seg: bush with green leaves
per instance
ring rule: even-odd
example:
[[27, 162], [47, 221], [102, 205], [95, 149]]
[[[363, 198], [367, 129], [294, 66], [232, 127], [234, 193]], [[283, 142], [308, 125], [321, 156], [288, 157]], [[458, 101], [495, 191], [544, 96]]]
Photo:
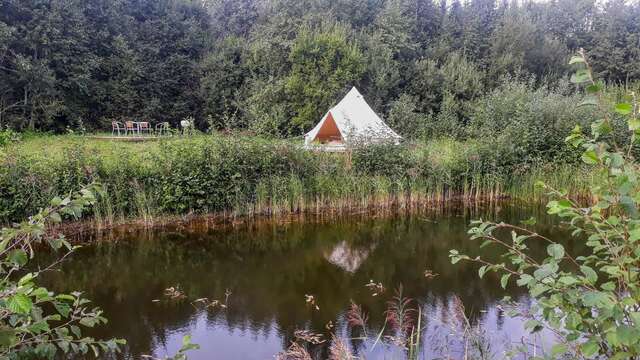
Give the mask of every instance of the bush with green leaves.
[[17, 142], [21, 140], [21, 135], [18, 133], [9, 128], [5, 129], [4, 130], [0, 128], [0, 147], [2, 147], [11, 143]]
[[417, 98], [408, 94], [402, 94], [397, 100], [393, 102], [386, 120], [389, 126], [406, 139], [413, 139], [426, 137], [431, 134], [434, 120], [432, 114], [428, 114], [420, 113], [417, 108]]
[[504, 164], [531, 163], [542, 161], [574, 162], [578, 160], [574, 153], [564, 144], [564, 136], [577, 124], [582, 126], [596, 119], [593, 109], [586, 107], [575, 108], [580, 99], [578, 95], [566, 96], [564, 88], [536, 87], [533, 81], [506, 79], [499, 87], [477, 101], [470, 114], [470, 123], [467, 129], [469, 137], [490, 142], [501, 155], [501, 160]]
[[[603, 92], [603, 84], [593, 79], [592, 71], [583, 50], [569, 62], [579, 68], [570, 81], [583, 87], [587, 93], [579, 105], [594, 108], [600, 116], [591, 125], [590, 134], [585, 134], [578, 124], [565, 141], [582, 150], [581, 159], [594, 171], [590, 188], [592, 199], [579, 201], [565, 191], [542, 184], [552, 198], [547, 205], [547, 213], [559, 217], [572, 232], [573, 239], [550, 239], [532, 230], [533, 219], [525, 221], [522, 226], [476, 220], [469, 231], [472, 240], [483, 240], [482, 246], [498, 246], [504, 248], [504, 262], [491, 262], [480, 256], [473, 258], [451, 249], [450, 257], [453, 263], [464, 260], [480, 263], [479, 276], [491, 271], [502, 274], [501, 283], [504, 288], [512, 281], [526, 289], [533, 300], [531, 308], [524, 312], [518, 306], [513, 306], [510, 315], [526, 317], [525, 327], [533, 333], [547, 328], [556, 335], [557, 343], [536, 358], [623, 359], [640, 357], [640, 201], [640, 167], [633, 155], [640, 133], [639, 104], [635, 93], [628, 94], [624, 103], [610, 103]], [[614, 115], [626, 119], [629, 142], [617, 141], [613, 133]], [[570, 241], [584, 241], [590, 250], [584, 254], [570, 254], [565, 245]], [[541, 259], [532, 254], [529, 245], [533, 241], [547, 242], [547, 255]]]
[[352, 159], [355, 170], [361, 173], [369, 175], [377, 175], [389, 177], [395, 179], [401, 179], [408, 176], [411, 169], [415, 167], [415, 161], [413, 155], [410, 151], [407, 146], [390, 143], [382, 143], [356, 147], [352, 153]]
[[[58, 354], [84, 354], [91, 352], [98, 357], [100, 353], [117, 351], [120, 344], [124, 344], [123, 340], [98, 340], [82, 335], [82, 328], [93, 327], [108, 322], [99, 308], [90, 306], [90, 301], [82, 297], [80, 292], [74, 292], [70, 294], [56, 293], [37, 285], [38, 277], [44, 272], [52, 270], [58, 263], [76, 249], [62, 235], [52, 236], [47, 231], [48, 225], [60, 223], [64, 217], [79, 218], [86, 209], [96, 201], [95, 195], [100, 189], [94, 185], [85, 188], [79, 192], [63, 199], [57, 197], [52, 200], [49, 206], [27, 220], [8, 228], [3, 228], [0, 233], [0, 358], [12, 359], [33, 358], [47, 358], [52, 359]], [[54, 251], [62, 252], [61, 259], [46, 266], [41, 266], [36, 270], [28, 266], [29, 260], [33, 258], [37, 248], [46, 247]]]
[[448, 186], [454, 187], [459, 186], [466, 180], [470, 180], [474, 176], [491, 176], [498, 178], [504, 175], [507, 171], [496, 166], [494, 157], [498, 155], [493, 149], [485, 145], [485, 143], [478, 141], [461, 141], [449, 138], [443, 138], [424, 143], [417, 147], [416, 156], [421, 174], [422, 178], [433, 178]]

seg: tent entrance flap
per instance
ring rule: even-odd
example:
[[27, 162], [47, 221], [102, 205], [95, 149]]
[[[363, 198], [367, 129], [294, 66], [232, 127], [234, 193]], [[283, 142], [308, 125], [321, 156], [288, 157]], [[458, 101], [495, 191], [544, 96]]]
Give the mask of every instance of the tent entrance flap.
[[320, 143], [343, 142], [343, 137], [330, 111], [327, 116], [327, 117], [318, 131], [314, 140], [319, 141]]

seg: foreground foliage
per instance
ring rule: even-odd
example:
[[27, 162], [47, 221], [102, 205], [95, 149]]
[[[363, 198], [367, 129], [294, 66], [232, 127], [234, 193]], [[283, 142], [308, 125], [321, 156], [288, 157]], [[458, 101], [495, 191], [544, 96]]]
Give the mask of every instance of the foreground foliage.
[[[479, 272], [481, 278], [488, 270], [502, 273], [502, 287], [515, 280], [518, 286], [526, 288], [536, 303], [524, 313], [515, 305], [511, 314], [529, 318], [525, 326], [534, 333], [546, 329], [555, 334], [558, 342], [545, 354], [545, 358], [555, 358], [565, 355], [575, 358], [627, 359], [640, 357], [640, 285], [638, 261], [640, 257], [640, 214], [639, 210], [640, 169], [634, 155], [640, 133], [639, 104], [635, 93], [628, 94], [625, 102], [610, 104], [603, 92], [603, 84], [592, 77], [592, 70], [583, 51], [571, 59], [571, 64], [580, 67], [572, 78], [574, 83], [584, 86], [587, 94], [581, 105], [598, 107], [602, 120], [592, 122], [590, 134], [585, 134], [578, 125], [566, 140], [572, 145], [582, 149], [581, 160], [600, 175], [592, 179], [589, 187], [594, 199], [588, 203], [576, 201], [565, 191], [541, 184], [553, 198], [547, 205], [548, 213], [559, 217], [573, 232], [574, 239], [557, 240], [548, 238], [527, 229], [528, 220], [523, 226], [477, 221], [469, 232], [472, 239], [484, 240], [481, 246], [499, 246], [504, 248], [506, 261], [502, 263], [487, 262], [481, 257], [471, 258], [452, 249], [450, 256], [453, 264], [463, 259], [482, 263]], [[528, 244], [531, 240], [548, 242], [547, 255], [544, 259], [533, 259]], [[627, 141], [614, 135], [614, 117], [625, 118], [628, 131]], [[572, 241], [585, 241], [590, 250], [585, 254], [572, 254], [566, 249]]]
[[49, 264], [41, 265], [36, 269], [28, 264], [38, 248], [45, 247], [62, 253], [60, 260], [69, 255], [75, 248], [68, 243], [62, 235], [56, 237], [47, 234], [46, 226], [62, 222], [63, 217], [79, 218], [87, 207], [95, 202], [95, 193], [99, 190], [96, 186], [91, 186], [70, 197], [53, 199], [48, 207], [42, 210], [35, 215], [11, 228], [3, 228], [0, 232], [0, 341], [0, 357], [11, 359], [30, 357], [53, 359], [56, 353], [73, 354], [84, 354], [91, 352], [97, 357], [100, 353], [118, 351], [118, 344], [124, 344], [122, 340], [99, 341], [82, 335], [81, 329], [107, 323], [100, 309], [90, 306], [90, 301], [82, 297], [80, 291], [69, 294], [57, 294], [37, 285], [38, 276], [46, 271], [51, 271], [59, 261]]

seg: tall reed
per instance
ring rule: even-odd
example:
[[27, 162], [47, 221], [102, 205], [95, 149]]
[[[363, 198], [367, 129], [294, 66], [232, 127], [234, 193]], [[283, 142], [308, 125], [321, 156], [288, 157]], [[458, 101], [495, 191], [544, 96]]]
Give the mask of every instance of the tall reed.
[[[261, 139], [200, 136], [191, 138], [158, 142], [155, 146], [146, 145], [139, 151], [129, 145], [120, 148], [118, 143], [97, 146], [87, 141], [69, 141], [54, 154], [24, 153], [19, 146], [6, 151], [0, 170], [0, 222], [14, 221], [44, 205], [53, 196], [65, 194], [83, 184], [95, 181], [102, 183], [105, 190], [94, 211], [95, 222], [100, 226], [107, 226], [134, 217], [150, 223], [159, 216], [220, 212], [233, 216], [252, 215], [277, 215], [306, 212], [347, 212], [373, 208], [384, 210], [418, 208], [455, 200], [464, 202], [495, 201], [507, 197], [538, 202], [544, 195], [534, 186], [538, 179], [577, 194], [584, 193], [583, 176], [574, 176], [576, 171], [584, 171], [573, 165], [556, 165], [545, 163], [535, 166], [498, 165], [495, 161], [496, 155], [474, 145], [446, 140], [410, 146], [396, 146], [382, 145], [356, 149], [346, 154], [313, 153], [304, 150], [294, 143]], [[548, 171], [554, 166], [561, 171]]]

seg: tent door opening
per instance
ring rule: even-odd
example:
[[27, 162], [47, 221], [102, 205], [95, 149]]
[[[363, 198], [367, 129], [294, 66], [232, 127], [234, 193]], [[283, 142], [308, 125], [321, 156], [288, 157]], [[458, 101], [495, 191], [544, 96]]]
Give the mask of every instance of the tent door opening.
[[319, 130], [316, 136], [315, 140], [323, 144], [343, 144], [343, 137], [330, 111], [326, 119]]

